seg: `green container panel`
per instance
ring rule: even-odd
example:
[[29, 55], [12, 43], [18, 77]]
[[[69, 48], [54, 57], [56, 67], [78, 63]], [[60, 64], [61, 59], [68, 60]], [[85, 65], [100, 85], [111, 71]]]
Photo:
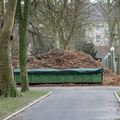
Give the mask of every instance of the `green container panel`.
[[59, 83], [59, 76], [57, 75], [49, 75], [49, 83]]
[[57, 80], [61, 83], [65, 83], [66, 81], [66, 75], [59, 75], [59, 80]]
[[95, 74], [97, 75], [92, 75], [92, 80], [93, 82], [97, 82], [101, 81], [102, 83], [103, 79], [103, 74]]
[[71, 82], [75, 82], [75, 75], [66, 75], [66, 81], [67, 83]]
[[92, 82], [91, 75], [85, 75], [84, 74], [83, 79], [84, 77], [83, 82]]
[[83, 82], [84, 77], [82, 76], [84, 75], [75, 75], [75, 83], [79, 82]]
[[34, 83], [34, 79], [32, 75], [29, 75], [28, 77], [29, 83]]
[[49, 75], [41, 75], [41, 79], [43, 83], [49, 83]]
[[14, 76], [15, 80], [16, 83], [20, 83], [20, 75], [16, 75]]
[[34, 75], [36, 76], [32, 75], [31, 76], [33, 80], [32, 83], [39, 83], [40, 77], [39, 75]]
[[[28, 75], [29, 84], [30, 83], [71, 83], [69, 82], [78, 83], [101, 83], [103, 78], [103, 75], [101, 74], [96, 74], [94, 75]], [[16, 83], [20, 83], [20, 75], [15, 75], [15, 79]]]
[[39, 80], [38, 81], [39, 83], [43, 83], [42, 75], [39, 75]]

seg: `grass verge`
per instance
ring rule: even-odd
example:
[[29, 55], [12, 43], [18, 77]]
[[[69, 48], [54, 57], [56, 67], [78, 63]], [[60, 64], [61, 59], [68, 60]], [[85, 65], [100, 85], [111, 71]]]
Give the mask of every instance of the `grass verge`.
[[120, 98], [120, 92], [117, 92], [118, 97]]
[[24, 96], [20, 97], [12, 98], [4, 98], [0, 97], [0, 120], [1, 120], [13, 113], [21, 109], [34, 101], [43, 96], [49, 93], [50, 92], [44, 91], [28, 91], [30, 92], [20, 93]]

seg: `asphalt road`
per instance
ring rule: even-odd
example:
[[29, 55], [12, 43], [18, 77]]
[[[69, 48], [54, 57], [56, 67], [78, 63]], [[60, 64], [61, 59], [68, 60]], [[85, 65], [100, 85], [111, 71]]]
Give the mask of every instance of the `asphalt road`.
[[119, 104], [114, 94], [115, 91], [120, 91], [120, 87], [40, 87], [38, 88], [30, 88], [33, 90], [48, 90], [53, 92], [53, 94], [36, 104], [13, 118], [9, 119], [11, 120], [120, 120], [120, 102]]

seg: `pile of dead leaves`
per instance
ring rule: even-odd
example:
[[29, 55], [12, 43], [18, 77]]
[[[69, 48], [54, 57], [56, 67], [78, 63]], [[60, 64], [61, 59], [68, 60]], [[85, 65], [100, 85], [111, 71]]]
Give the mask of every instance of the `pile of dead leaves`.
[[[111, 72], [108, 68], [104, 66], [99, 62], [95, 60], [89, 55], [80, 51], [68, 50], [56, 49], [54, 49], [42, 54], [39, 54], [35, 56], [27, 56], [27, 68], [29, 69], [46, 68], [62, 69], [79, 68], [104, 68], [103, 83], [103, 85], [120, 85], [120, 77], [117, 75]], [[18, 56], [14, 56], [13, 59], [13, 63], [14, 69], [20, 68], [19, 67], [19, 63], [18, 58], [19, 60]]]

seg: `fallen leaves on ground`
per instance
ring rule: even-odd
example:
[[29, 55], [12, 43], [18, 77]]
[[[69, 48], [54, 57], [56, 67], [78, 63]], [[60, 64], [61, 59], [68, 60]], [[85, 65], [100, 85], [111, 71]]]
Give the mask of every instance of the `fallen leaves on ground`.
[[[29, 69], [46, 68], [62, 69], [79, 68], [104, 68], [103, 79], [103, 85], [120, 85], [120, 76], [117, 75], [113, 73], [106, 67], [101, 64], [101, 63], [94, 59], [93, 58], [91, 55], [84, 53], [80, 51], [72, 50], [55, 49], [53, 49], [48, 52], [41, 54], [39, 54], [35, 56], [27, 56], [27, 68]], [[19, 67], [19, 57], [17, 56], [13, 56], [13, 63], [14, 69], [18, 69]]]

